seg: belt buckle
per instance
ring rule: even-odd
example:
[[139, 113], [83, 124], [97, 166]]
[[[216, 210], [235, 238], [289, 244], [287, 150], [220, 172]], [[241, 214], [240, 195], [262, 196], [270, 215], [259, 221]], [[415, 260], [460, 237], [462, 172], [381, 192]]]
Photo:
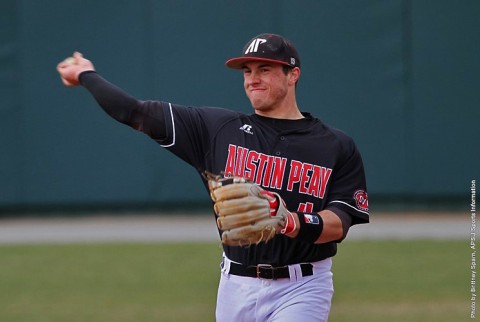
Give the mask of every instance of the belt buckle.
[[[274, 268], [272, 265], [268, 264], [258, 264], [256, 267], [256, 272], [257, 278], [264, 279], [276, 279], [274, 275]], [[265, 271], [266, 270], [270, 270], [271, 274], [271, 276], [269, 277], [265, 276], [261, 276], [263, 271], [264, 273]]]

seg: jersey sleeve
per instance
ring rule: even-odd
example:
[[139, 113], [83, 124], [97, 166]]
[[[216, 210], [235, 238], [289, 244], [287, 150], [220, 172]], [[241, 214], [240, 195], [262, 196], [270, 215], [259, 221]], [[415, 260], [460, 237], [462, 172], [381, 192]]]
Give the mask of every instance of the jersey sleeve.
[[349, 139], [344, 150], [343, 156], [340, 160], [336, 170], [333, 175], [330, 189], [327, 201], [327, 208], [333, 207], [345, 212], [352, 216], [352, 225], [369, 222], [369, 217], [368, 198], [365, 174], [363, 163], [360, 153], [354, 143], [353, 140]]
[[206, 170], [213, 171], [209, 167], [207, 157], [211, 151], [213, 139], [221, 127], [227, 122], [238, 117], [238, 113], [233, 111], [222, 108], [210, 107], [190, 107], [171, 103], [163, 102], [162, 104], [165, 122], [166, 136], [162, 139], [156, 141], [162, 146], [186, 162], [194, 167], [201, 173]]
[[204, 157], [209, 147], [209, 140], [211, 128], [208, 121], [204, 116], [201, 109], [164, 102], [162, 104], [165, 117], [165, 124], [166, 134], [164, 138], [156, 141], [162, 146], [201, 172], [205, 169], [205, 162]]

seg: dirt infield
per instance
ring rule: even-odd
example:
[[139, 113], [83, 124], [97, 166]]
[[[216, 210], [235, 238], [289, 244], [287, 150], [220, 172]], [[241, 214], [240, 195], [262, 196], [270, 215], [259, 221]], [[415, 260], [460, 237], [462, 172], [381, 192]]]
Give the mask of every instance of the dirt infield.
[[[58, 218], [0, 219], [0, 244], [51, 243], [82, 243], [105, 242], [149, 242], [218, 241], [218, 235], [212, 215], [207, 214], [187, 215], [178, 214], [148, 215], [139, 215], [131, 214], [118, 216], [106, 213], [101, 215]], [[351, 240], [372, 239], [442, 239], [470, 240], [472, 221], [469, 213], [383, 213], [371, 215], [371, 224], [352, 226], [347, 239]]]

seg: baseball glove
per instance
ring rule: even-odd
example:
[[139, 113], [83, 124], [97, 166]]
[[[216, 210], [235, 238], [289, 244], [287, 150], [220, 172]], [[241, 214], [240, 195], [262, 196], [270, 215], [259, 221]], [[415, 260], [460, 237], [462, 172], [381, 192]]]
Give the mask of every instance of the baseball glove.
[[230, 246], [239, 246], [255, 244], [262, 242], [267, 242], [273, 238], [275, 234], [280, 233], [286, 224], [288, 212], [281, 197], [277, 194], [263, 189], [259, 186], [241, 177], [225, 177], [221, 175], [215, 175], [208, 173], [206, 175], [211, 197], [214, 202], [214, 211], [217, 216], [217, 226], [222, 232], [221, 238], [223, 244]]

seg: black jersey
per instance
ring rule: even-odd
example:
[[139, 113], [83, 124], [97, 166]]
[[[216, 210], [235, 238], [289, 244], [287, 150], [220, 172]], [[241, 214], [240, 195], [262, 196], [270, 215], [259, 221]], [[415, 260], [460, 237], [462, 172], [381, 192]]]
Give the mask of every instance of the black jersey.
[[[362, 159], [352, 139], [344, 133], [327, 125], [320, 120], [307, 113], [303, 113], [304, 118], [297, 120], [285, 120], [263, 117], [256, 114], [248, 115], [221, 108], [205, 107], [188, 107], [165, 102], [153, 101], [144, 102], [135, 100], [126, 94], [112, 87], [98, 76], [81, 77], [80, 80], [92, 93], [106, 111], [118, 120], [148, 134], [161, 145], [195, 168], [208, 188], [202, 173], [206, 171], [244, 177], [271, 191], [279, 193], [290, 211], [309, 212], [318, 212], [325, 209], [339, 210], [352, 216], [352, 224], [365, 223], [369, 221], [367, 191]], [[248, 246], [223, 246], [226, 254], [231, 260], [247, 265], [265, 264], [280, 265], [318, 261], [336, 255], [336, 242], [320, 244], [311, 244], [277, 234], [271, 242]], [[125, 96], [120, 100], [119, 95]]]
[[[366, 206], [366, 185], [361, 157], [352, 140], [347, 135], [326, 125], [309, 114], [304, 113], [305, 118], [298, 120], [281, 120], [268, 118], [257, 115], [247, 115], [220, 108], [194, 108], [165, 103], [161, 104], [169, 124], [167, 138], [159, 143], [194, 167], [201, 173], [205, 170], [215, 173], [245, 177], [267, 189], [279, 193], [290, 211], [318, 212], [330, 206], [336, 207], [352, 215], [353, 223], [368, 222], [368, 210]], [[318, 244], [308, 244], [278, 234], [272, 241], [249, 247], [225, 247], [225, 253], [232, 260], [249, 265], [261, 263], [280, 265], [320, 260], [335, 255], [336, 243]]]

